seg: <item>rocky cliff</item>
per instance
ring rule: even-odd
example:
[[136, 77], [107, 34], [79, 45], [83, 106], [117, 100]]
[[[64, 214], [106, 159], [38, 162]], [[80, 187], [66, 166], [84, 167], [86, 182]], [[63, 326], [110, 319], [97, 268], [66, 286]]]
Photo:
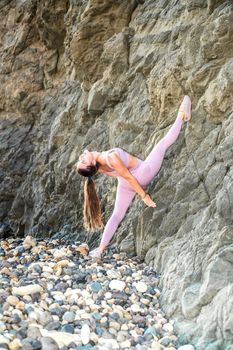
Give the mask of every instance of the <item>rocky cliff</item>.
[[[193, 119], [183, 129], [178, 141], [168, 151], [161, 171], [148, 190], [157, 204], [157, 209], [148, 208], [137, 198], [118, 231], [116, 239], [121, 250], [135, 252], [162, 273], [163, 306], [168, 316], [173, 318], [181, 340], [193, 343], [197, 350], [233, 349], [233, 212], [233, 107], [232, 103], [233, 83], [233, 6], [232, 0], [144, 0], [1, 0], [0, 5], [0, 165], [0, 216], [2, 237], [12, 234], [21, 237], [28, 233], [38, 236], [78, 237], [81, 241], [93, 242], [98, 235], [87, 236], [82, 227], [82, 180], [70, 171], [83, 148], [104, 150], [117, 145], [144, 159], [154, 145], [169, 128], [176, 116], [178, 106], [184, 94], [190, 94], [193, 102]], [[98, 176], [96, 180], [106, 223], [114, 203], [115, 180]]]

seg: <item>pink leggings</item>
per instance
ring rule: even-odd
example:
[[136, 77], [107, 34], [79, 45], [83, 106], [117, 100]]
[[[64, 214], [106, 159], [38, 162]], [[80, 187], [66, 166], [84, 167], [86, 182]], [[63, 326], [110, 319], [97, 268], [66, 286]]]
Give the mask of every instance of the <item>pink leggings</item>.
[[[166, 150], [175, 142], [178, 137], [181, 130], [182, 124], [182, 120], [178, 116], [174, 123], [166, 135], [161, 139], [159, 143], [155, 145], [153, 149], [145, 160], [145, 161], [138, 159], [138, 164], [134, 169], [130, 171], [132, 174], [138, 181], [143, 188], [147, 186], [158, 173], [161, 167], [165, 154]], [[124, 217], [128, 208], [132, 201], [136, 193], [133, 189], [124, 178], [118, 176], [118, 184], [115, 204], [113, 212], [105, 227], [101, 241], [101, 245], [107, 246], [116, 231], [118, 226]]]

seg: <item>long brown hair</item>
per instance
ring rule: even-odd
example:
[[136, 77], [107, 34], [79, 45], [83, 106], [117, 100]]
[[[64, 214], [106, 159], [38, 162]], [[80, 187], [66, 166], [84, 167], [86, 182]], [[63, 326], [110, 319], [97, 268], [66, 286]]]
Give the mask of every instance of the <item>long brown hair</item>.
[[95, 189], [95, 185], [92, 176], [97, 173], [99, 166], [98, 162], [96, 165], [91, 165], [89, 166], [85, 169], [78, 169], [78, 173], [83, 176], [88, 177], [85, 181], [84, 186], [84, 205], [83, 210], [84, 222], [84, 226], [87, 231], [92, 232], [97, 231], [103, 228], [101, 211], [99, 199]]

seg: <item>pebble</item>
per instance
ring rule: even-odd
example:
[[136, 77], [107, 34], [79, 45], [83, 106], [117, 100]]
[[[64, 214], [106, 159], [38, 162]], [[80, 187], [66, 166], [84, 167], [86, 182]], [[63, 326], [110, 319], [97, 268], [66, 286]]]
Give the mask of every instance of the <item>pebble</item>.
[[21, 346], [22, 345], [21, 341], [17, 338], [15, 339], [11, 342], [9, 344], [9, 346], [8, 344], [10, 350], [18, 350]]
[[193, 346], [189, 344], [176, 348], [177, 338], [174, 333], [172, 320], [167, 319], [160, 307], [159, 300], [161, 292], [158, 287], [159, 277], [153, 269], [140, 262], [136, 258], [130, 259], [124, 254], [114, 254], [106, 255], [101, 262], [92, 262], [87, 255], [89, 249], [87, 245], [76, 243], [72, 245], [61, 239], [41, 239], [28, 236], [24, 239], [10, 239], [0, 241], [0, 298], [3, 302], [0, 308], [0, 346], [9, 350], [68, 350], [72, 349], [79, 350], [105, 350], [124, 349], [145, 350], [149, 349], [166, 350], [194, 350]]
[[141, 310], [140, 306], [137, 304], [132, 304], [131, 307], [130, 307], [133, 312], [136, 313], [140, 312]]
[[38, 293], [43, 291], [43, 289], [40, 285], [36, 284], [30, 284], [32, 285], [28, 285], [20, 287], [13, 287], [12, 290], [12, 294], [22, 296], [30, 294]]
[[138, 283], [133, 283], [133, 286], [135, 286], [138, 292], [145, 293], [147, 291], [147, 287], [146, 283], [142, 282], [136, 282]]
[[126, 283], [124, 281], [118, 280], [111, 280], [109, 284], [109, 288], [112, 290], [123, 291], [125, 289]]
[[163, 347], [162, 347], [160, 343], [157, 341], [153, 341], [151, 345], [151, 348], [155, 350], [162, 350], [165, 348]]
[[[40, 329], [40, 331], [43, 337], [42, 339], [45, 338], [49, 338], [53, 340], [58, 346], [58, 348], [63, 346], [67, 346], [72, 342], [76, 343], [77, 345], [81, 345], [81, 339], [79, 335], [75, 334], [71, 334], [66, 332], [58, 331], [48, 331], [45, 329]], [[46, 349], [50, 349], [48, 345], [48, 348], [44, 348]]]
[[81, 332], [81, 340], [83, 344], [84, 345], [88, 344], [90, 339], [90, 326], [89, 328], [88, 324], [84, 324], [82, 327]]
[[0, 344], [9, 344], [10, 343], [9, 339], [4, 336], [0, 334]]
[[70, 323], [73, 322], [74, 322], [75, 318], [75, 313], [73, 312], [68, 311], [63, 315], [62, 319]]
[[11, 305], [15, 306], [21, 301], [15, 296], [10, 295], [6, 300], [6, 302], [10, 304]]
[[[43, 350], [49, 349], [50, 350], [59, 350], [59, 347], [56, 341], [52, 338], [48, 336], [44, 336], [46, 337], [42, 337], [41, 340], [42, 347], [40, 348]], [[33, 349], [32, 346], [31, 349]]]
[[163, 328], [164, 331], [170, 333], [174, 332], [173, 331], [173, 325], [168, 323], [165, 323], [162, 328]]
[[32, 236], [26, 236], [26, 237], [23, 242], [23, 246], [25, 249], [29, 249], [34, 247], [36, 245], [36, 241], [34, 240]]
[[98, 293], [102, 288], [102, 287], [101, 283], [94, 281], [96, 282], [92, 282], [90, 286], [91, 290], [93, 291], [91, 292]]
[[65, 267], [65, 266], [69, 265], [70, 261], [68, 260], [60, 260], [62, 261], [58, 261], [57, 266], [61, 267]]

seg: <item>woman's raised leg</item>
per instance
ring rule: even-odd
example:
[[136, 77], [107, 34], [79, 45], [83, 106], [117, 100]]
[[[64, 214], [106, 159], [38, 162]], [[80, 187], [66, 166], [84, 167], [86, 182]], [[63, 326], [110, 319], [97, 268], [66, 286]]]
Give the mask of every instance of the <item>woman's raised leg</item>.
[[145, 166], [151, 171], [145, 173], [145, 178], [146, 176], [145, 182], [149, 183], [153, 178], [159, 171], [161, 167], [165, 154], [167, 150], [177, 139], [180, 133], [182, 126], [184, 120], [188, 121], [191, 116], [191, 101], [189, 97], [185, 96], [181, 105], [178, 112], [178, 115], [174, 123], [167, 133], [154, 147], [150, 153], [147, 157], [144, 162]]

